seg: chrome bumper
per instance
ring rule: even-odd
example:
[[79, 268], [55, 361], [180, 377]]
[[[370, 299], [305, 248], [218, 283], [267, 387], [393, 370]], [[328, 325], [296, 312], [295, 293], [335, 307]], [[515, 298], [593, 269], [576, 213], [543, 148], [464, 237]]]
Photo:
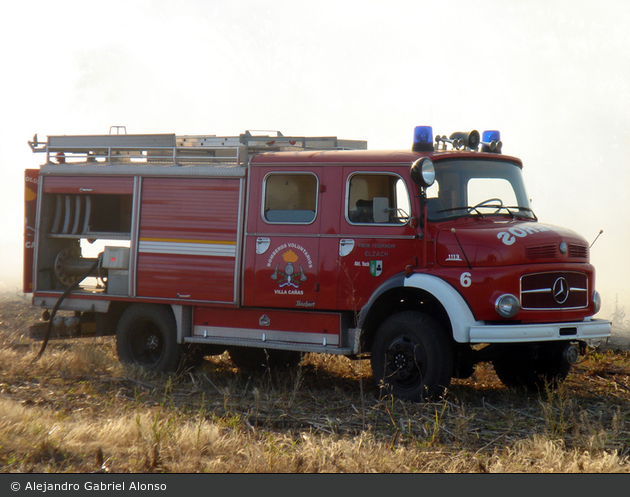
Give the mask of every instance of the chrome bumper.
[[611, 322], [600, 319], [593, 319], [580, 322], [558, 323], [530, 324], [506, 325], [494, 325], [472, 326], [470, 330], [470, 343], [511, 343], [568, 340], [574, 340], [605, 339], [611, 335]]

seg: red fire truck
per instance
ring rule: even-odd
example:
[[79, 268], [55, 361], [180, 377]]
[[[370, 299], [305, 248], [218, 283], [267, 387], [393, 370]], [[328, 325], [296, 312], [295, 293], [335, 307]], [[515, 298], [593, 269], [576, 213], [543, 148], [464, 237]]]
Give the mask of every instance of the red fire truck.
[[432, 127], [417, 126], [410, 150], [368, 151], [366, 142], [328, 137], [289, 137], [277, 132], [248, 132], [234, 137], [127, 134], [116, 127], [108, 135], [48, 136], [47, 141], [29, 140], [32, 151], [45, 153], [45, 164], [25, 172], [26, 204], [24, 291], [32, 294], [33, 305], [44, 309], [44, 320], [30, 327], [34, 339], [115, 335], [120, 360], [164, 373], [227, 350], [238, 367], [294, 365], [305, 352], [340, 354], [353, 358], [370, 357], [375, 382], [387, 393], [403, 399], [420, 400], [442, 395], [452, 379], [470, 377], [476, 363], [491, 361], [503, 384], [536, 389], [562, 381], [589, 341], [609, 337], [611, 322], [592, 318], [601, 308], [587, 241], [575, 232], [539, 222], [531, 208], [522, 179], [522, 162], [503, 154], [499, 131], [459, 132], [433, 138]]

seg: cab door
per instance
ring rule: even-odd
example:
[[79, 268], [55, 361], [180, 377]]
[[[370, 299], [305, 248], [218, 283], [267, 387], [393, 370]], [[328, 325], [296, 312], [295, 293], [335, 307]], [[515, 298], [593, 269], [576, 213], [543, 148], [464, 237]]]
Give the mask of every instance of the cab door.
[[297, 309], [315, 309], [319, 307], [319, 268], [321, 209], [321, 168], [278, 168], [262, 167], [252, 167], [246, 241], [246, 265], [244, 273], [244, 304], [249, 306]]
[[367, 168], [345, 167], [344, 172], [345, 198], [344, 214], [341, 222], [339, 239], [338, 304], [339, 308], [358, 312], [367, 302], [376, 289], [391, 277], [405, 271], [406, 265], [417, 266], [417, 248], [418, 240], [415, 229], [412, 225], [412, 207], [416, 202], [411, 200], [409, 188], [403, 176], [394, 172], [379, 172]]

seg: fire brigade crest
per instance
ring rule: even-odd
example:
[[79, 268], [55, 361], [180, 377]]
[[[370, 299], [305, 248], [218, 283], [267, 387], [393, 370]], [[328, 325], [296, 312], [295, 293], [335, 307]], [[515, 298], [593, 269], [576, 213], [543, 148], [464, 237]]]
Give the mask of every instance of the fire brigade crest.
[[307, 280], [303, 267], [298, 263], [299, 271], [296, 271], [296, 267], [294, 265], [298, 260], [298, 255], [292, 250], [288, 250], [282, 254], [282, 258], [286, 264], [283, 269], [280, 268], [281, 263], [277, 264], [274, 271], [271, 276], [272, 279], [278, 281], [280, 288], [287, 287], [299, 288], [299, 285], [303, 282]]
[[377, 277], [381, 275], [383, 267], [383, 264], [381, 260], [373, 260], [371, 261], [370, 262], [370, 272], [372, 276]]

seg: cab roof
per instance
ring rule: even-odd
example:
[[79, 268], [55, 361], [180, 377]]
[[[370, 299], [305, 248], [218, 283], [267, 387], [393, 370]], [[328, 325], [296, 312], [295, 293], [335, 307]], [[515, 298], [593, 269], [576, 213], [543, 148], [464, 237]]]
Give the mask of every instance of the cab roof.
[[396, 164], [401, 165], [405, 164], [412, 165], [418, 158], [427, 157], [436, 162], [448, 159], [471, 159], [498, 160], [512, 162], [522, 168], [522, 161], [518, 158], [499, 154], [482, 152], [449, 150], [445, 151], [417, 152], [409, 150], [333, 150], [315, 151], [277, 152], [266, 152], [253, 155], [250, 161], [250, 165], [255, 166], [259, 165], [308, 164], [360, 164]]

